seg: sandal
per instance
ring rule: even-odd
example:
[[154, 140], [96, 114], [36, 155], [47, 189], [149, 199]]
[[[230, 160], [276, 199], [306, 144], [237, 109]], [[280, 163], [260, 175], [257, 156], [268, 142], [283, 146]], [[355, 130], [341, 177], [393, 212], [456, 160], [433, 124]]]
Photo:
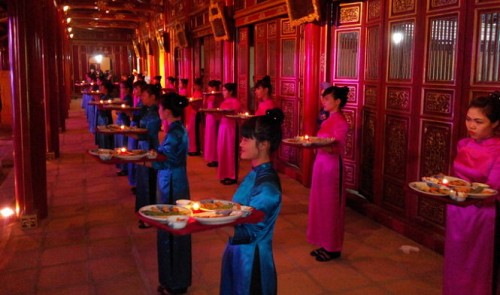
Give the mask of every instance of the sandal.
[[326, 251], [323, 247], [316, 249], [310, 252], [310, 255], [316, 257], [321, 253], [319, 252]]
[[331, 252], [327, 251], [323, 248], [318, 249], [316, 259], [316, 260], [320, 262], [324, 262], [339, 258], [341, 256], [341, 252]]

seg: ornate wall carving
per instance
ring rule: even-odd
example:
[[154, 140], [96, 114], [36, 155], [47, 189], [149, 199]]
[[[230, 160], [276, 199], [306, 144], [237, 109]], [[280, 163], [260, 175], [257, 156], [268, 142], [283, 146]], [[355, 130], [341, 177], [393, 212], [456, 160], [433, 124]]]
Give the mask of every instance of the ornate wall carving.
[[429, 90], [424, 90], [423, 113], [425, 115], [434, 115], [446, 117], [452, 117], [452, 110], [454, 95], [453, 91]]
[[346, 185], [354, 185], [355, 183], [356, 178], [355, 173], [355, 167], [354, 163], [345, 163], [344, 161], [344, 173], [345, 181]]
[[361, 167], [360, 165], [361, 172], [360, 176], [361, 178], [359, 182], [361, 191], [366, 197], [373, 198], [373, 186], [374, 178], [373, 178], [375, 158], [375, 133], [376, 115], [375, 113], [365, 109], [363, 113], [362, 133], [361, 156]]
[[355, 126], [356, 118], [356, 114], [355, 110], [349, 109], [342, 109], [350, 128], [346, 138], [346, 140], [344, 158], [347, 159], [354, 160], [355, 148], [355, 135], [354, 130], [356, 130]]
[[281, 77], [296, 77], [296, 66], [294, 61], [296, 52], [296, 38], [292, 39], [282, 39], [282, 47], [281, 49], [282, 53], [282, 57], [281, 64], [282, 70]]
[[[285, 120], [282, 127], [283, 133], [283, 138], [287, 138], [294, 137], [298, 135], [298, 121], [295, 115], [297, 113], [296, 106], [296, 102], [292, 99], [281, 98], [281, 107], [283, 111], [285, 116]], [[285, 145], [281, 145], [279, 153], [280, 158], [286, 161], [291, 164], [299, 166], [299, 154], [300, 150], [297, 148]]]
[[407, 160], [409, 124], [408, 118], [404, 118], [388, 115], [386, 120], [386, 124], [384, 134], [386, 134], [384, 148], [385, 146], [384, 157], [384, 175], [389, 175], [399, 180], [405, 181]]
[[420, 176], [427, 176], [442, 172], [443, 174], [448, 172], [450, 153], [450, 145], [452, 133], [452, 127], [450, 124], [428, 121], [423, 121], [422, 126], [421, 145]]
[[281, 81], [281, 83], [280, 92], [282, 96], [295, 96], [297, 95], [296, 86], [294, 82], [295, 81]]
[[351, 5], [343, 7], [340, 7], [340, 12], [339, 23], [343, 25], [350, 24], [355, 24], [360, 22], [360, 12], [361, 6], [360, 8], [359, 4], [354, 6]]
[[365, 89], [365, 105], [368, 106], [375, 107], [376, 105], [377, 87], [375, 86], [366, 86]]
[[393, 0], [392, 3], [392, 15], [405, 14], [405, 13], [414, 12], [415, 10], [415, 0]]
[[430, 5], [430, 10], [436, 9], [437, 8], [441, 8], [453, 6], [458, 6], [458, 0], [431, 0]]
[[386, 106], [387, 110], [389, 110], [409, 112], [411, 104], [410, 94], [411, 88], [388, 87], [388, 93], [387, 97]]
[[293, 26], [291, 26], [290, 22], [286, 20], [283, 20], [281, 24], [281, 34], [283, 35], [287, 35], [296, 34], [296, 31], [297, 27]]
[[368, 21], [371, 21], [377, 19], [381, 17], [381, 1], [379, 0], [372, 0], [368, 2]]

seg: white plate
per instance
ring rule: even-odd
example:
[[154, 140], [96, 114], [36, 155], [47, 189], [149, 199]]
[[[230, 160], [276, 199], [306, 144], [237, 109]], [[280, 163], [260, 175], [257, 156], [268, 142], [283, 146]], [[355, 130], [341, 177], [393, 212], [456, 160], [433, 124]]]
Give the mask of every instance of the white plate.
[[[187, 215], [189, 216], [193, 213], [189, 209], [179, 206], [167, 204], [156, 204], [145, 206], [139, 209], [139, 214], [146, 218], [164, 223], [167, 223], [169, 217], [179, 215]], [[173, 212], [174, 209], [178, 212]], [[162, 210], [166, 213], [161, 213]]]
[[415, 182], [411, 182], [408, 184], [410, 188], [418, 192], [425, 194], [437, 196], [448, 196], [449, 194], [449, 189], [447, 188], [441, 187], [442, 190], [445, 190], [441, 192], [435, 191], [429, 191], [436, 188], [435, 186], [434, 188], [430, 186], [426, 182], [422, 181], [417, 181]]
[[111, 149], [104, 149], [100, 148], [98, 149], [93, 149], [89, 150], [89, 152], [91, 155], [98, 156], [102, 154], [109, 154], [114, 155], [115, 153], [115, 151]]
[[242, 211], [232, 211], [229, 216], [222, 215], [218, 215], [217, 212], [206, 212], [198, 213], [193, 215], [193, 218], [202, 224], [207, 225], [217, 225], [230, 223], [241, 217], [243, 213]]
[[469, 192], [468, 195], [470, 198], [481, 199], [487, 198], [495, 195], [499, 192], [495, 190], [490, 188], [484, 188], [482, 192], [477, 193]]
[[[200, 210], [205, 211], [213, 211], [226, 210], [230, 210], [234, 209], [240, 205], [236, 203], [231, 201], [226, 200], [210, 199], [208, 200], [203, 200], [199, 201], [200, 203]], [[212, 204], [216, 206], [213, 208], [205, 208], [203, 205], [206, 204]]]

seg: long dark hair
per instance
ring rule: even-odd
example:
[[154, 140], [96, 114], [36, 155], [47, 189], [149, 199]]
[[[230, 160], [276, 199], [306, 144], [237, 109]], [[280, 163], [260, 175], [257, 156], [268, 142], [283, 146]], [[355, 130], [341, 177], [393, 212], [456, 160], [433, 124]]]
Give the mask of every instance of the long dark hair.
[[346, 86], [342, 87], [332, 86], [324, 90], [322, 94], [322, 98], [330, 94], [332, 94], [335, 99], [340, 99], [341, 101], [340, 105], [339, 106], [340, 110], [346, 105], [348, 97], [347, 96], [349, 92], [349, 88]]
[[173, 116], [176, 117], [180, 117], [183, 113], [184, 109], [188, 104], [189, 102], [187, 98], [178, 94], [174, 92], [168, 92], [160, 97], [160, 105], [164, 108], [162, 109], [167, 109], [171, 111]]
[[249, 119], [244, 122], [241, 128], [241, 133], [242, 137], [254, 139], [259, 143], [260, 142], [269, 141], [270, 145], [270, 152], [277, 150], [281, 142], [282, 138], [282, 131], [281, 126], [283, 122], [284, 118], [284, 114], [282, 110], [278, 108], [267, 110], [266, 115], [260, 116], [256, 116]]
[[266, 75], [261, 79], [256, 82], [255, 87], [255, 88], [259, 88], [259, 87], [263, 88], [267, 88], [268, 90], [268, 94], [271, 95], [272, 91], [271, 79], [270, 76]]

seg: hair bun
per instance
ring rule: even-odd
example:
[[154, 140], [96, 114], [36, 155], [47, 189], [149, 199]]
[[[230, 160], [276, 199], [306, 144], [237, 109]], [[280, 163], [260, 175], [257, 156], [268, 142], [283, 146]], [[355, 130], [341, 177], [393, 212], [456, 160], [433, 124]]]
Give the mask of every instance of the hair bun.
[[278, 108], [274, 108], [266, 111], [266, 117], [274, 121], [280, 125], [283, 123], [284, 119], [284, 114], [282, 110]]
[[185, 108], [188, 104], [189, 103], [188, 99], [184, 96], [177, 95], [174, 102], [177, 107], [181, 108]]

